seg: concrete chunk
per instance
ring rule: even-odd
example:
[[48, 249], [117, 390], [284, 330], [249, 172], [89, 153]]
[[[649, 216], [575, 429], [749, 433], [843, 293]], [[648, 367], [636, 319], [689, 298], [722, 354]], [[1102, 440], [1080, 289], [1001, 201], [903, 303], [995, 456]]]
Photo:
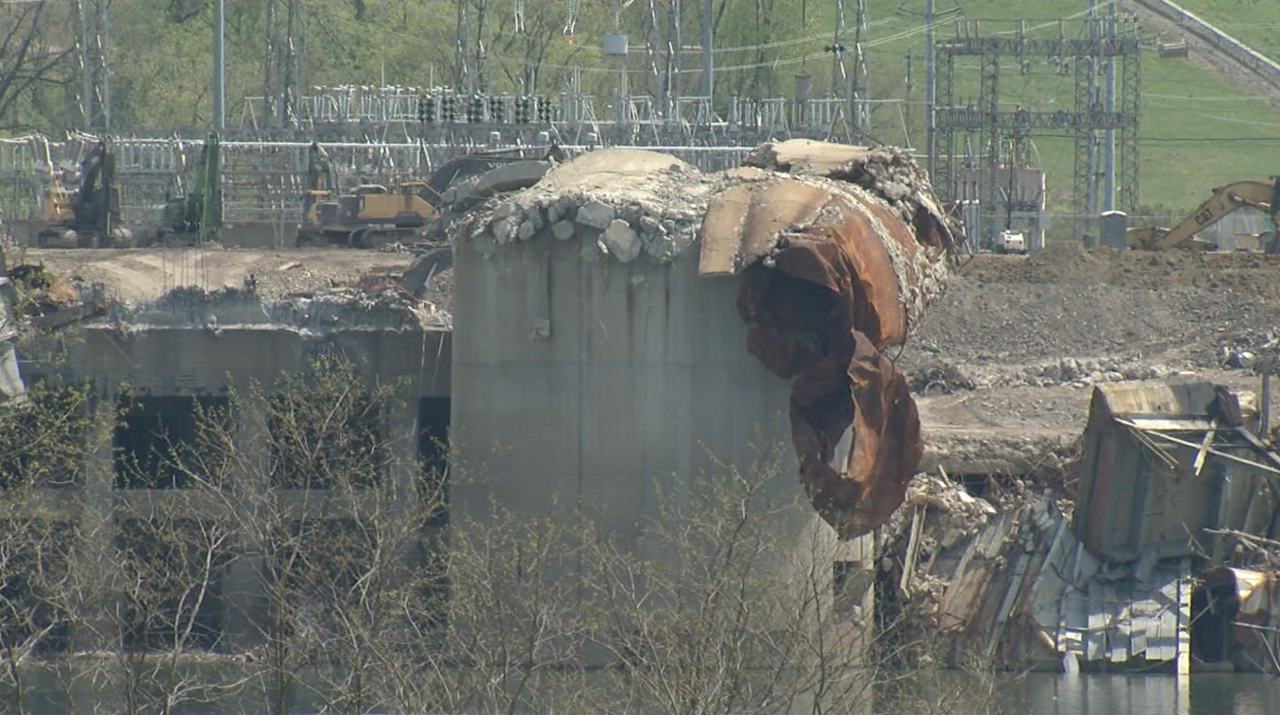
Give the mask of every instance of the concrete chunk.
[[516, 213], [516, 206], [514, 202], [508, 201], [497, 205], [493, 210], [492, 215], [492, 219], [496, 221], [504, 219]]
[[513, 216], [509, 216], [492, 224], [491, 229], [499, 245], [503, 245], [515, 239], [519, 228], [519, 219]]
[[615, 209], [610, 205], [599, 201], [593, 200], [582, 205], [577, 211], [576, 220], [579, 224], [602, 230], [607, 229], [615, 217]]
[[551, 229], [555, 238], [562, 241], [572, 238], [575, 232], [575, 224], [570, 221], [558, 221], [552, 225]]
[[639, 255], [642, 247], [638, 236], [626, 221], [616, 219], [611, 222], [603, 235], [602, 240], [609, 253], [624, 263], [634, 261]]

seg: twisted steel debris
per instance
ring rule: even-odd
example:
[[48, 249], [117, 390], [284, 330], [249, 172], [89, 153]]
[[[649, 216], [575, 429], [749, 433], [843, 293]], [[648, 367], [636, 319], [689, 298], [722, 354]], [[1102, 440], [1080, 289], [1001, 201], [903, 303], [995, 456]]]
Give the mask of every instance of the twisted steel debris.
[[713, 199], [703, 225], [702, 274], [742, 272], [746, 278], [738, 300], [739, 313], [750, 327], [747, 349], [775, 374], [792, 381], [791, 412], [792, 436], [805, 488], [822, 517], [846, 538], [866, 534], [883, 523], [901, 504], [924, 451], [919, 417], [905, 376], [882, 351], [903, 343], [911, 326], [941, 289], [947, 270], [945, 258], [957, 240], [914, 162], [903, 152], [800, 141], [761, 146], [746, 162], [752, 167], [730, 172], [743, 181]]

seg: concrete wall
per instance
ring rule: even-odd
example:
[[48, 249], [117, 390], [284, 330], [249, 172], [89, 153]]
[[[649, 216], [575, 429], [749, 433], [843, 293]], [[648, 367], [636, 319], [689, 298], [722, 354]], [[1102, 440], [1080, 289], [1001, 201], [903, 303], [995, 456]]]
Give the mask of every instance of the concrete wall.
[[[657, 516], [661, 493], [680, 499], [703, 471], [724, 473], [715, 460], [750, 471], [760, 448], [778, 445], [786, 458], [770, 499], [781, 505], [777, 527], [794, 535], [796, 545], [815, 529], [834, 545], [834, 532], [818, 518], [801, 487], [790, 441], [788, 383], [766, 371], [746, 349], [746, 328], [736, 311], [740, 278], [698, 278], [696, 253], [667, 266], [582, 259], [580, 241], [558, 241], [542, 232], [529, 240], [500, 246], [488, 259], [465, 241], [457, 251], [452, 416], [454, 447], [462, 465], [479, 467], [451, 486], [453, 519], [488, 520], [490, 500], [521, 514], [558, 514], [564, 521], [591, 518], [647, 557], [663, 558], [656, 544], [638, 541], [640, 521]], [[779, 554], [779, 578], [802, 561]], [[852, 544], [842, 547], [842, 560], [861, 560], [865, 555]]]
[[74, 335], [65, 363], [42, 359], [33, 351], [25, 352], [24, 377], [39, 377], [54, 371], [74, 380], [92, 380], [101, 395], [111, 394], [125, 382], [140, 393], [160, 396], [224, 394], [232, 382], [243, 385], [254, 379], [267, 384], [282, 373], [303, 370], [311, 358], [323, 351], [337, 352], [362, 366], [366, 376], [384, 381], [404, 380], [410, 393], [401, 396], [410, 402], [420, 397], [448, 397], [450, 393], [450, 333], [404, 329], [399, 331], [363, 329], [336, 330], [326, 333], [296, 330], [276, 325], [214, 328], [202, 327], [136, 327], [123, 332], [107, 325], [93, 325]]
[[[92, 383], [95, 397], [91, 422], [98, 434], [87, 436], [100, 446], [88, 458], [83, 483], [72, 489], [50, 489], [39, 492], [29, 507], [78, 524], [93, 537], [82, 566], [102, 573], [96, 608], [111, 608], [117, 594], [109, 568], [121, 515], [133, 513], [178, 513], [201, 507], [179, 489], [122, 488], [113, 459], [122, 446], [112, 443], [121, 391], [127, 386], [140, 397], [200, 397], [225, 395], [233, 385], [244, 389], [254, 379], [267, 389], [280, 375], [305, 370], [311, 357], [325, 351], [341, 353], [361, 366], [366, 378], [401, 382], [403, 408], [382, 416], [380, 430], [394, 451], [394, 469], [384, 477], [397, 483], [400, 493], [412, 493], [420, 447], [417, 434], [424, 428], [437, 428], [441, 417], [431, 412], [450, 396], [449, 333], [355, 329], [323, 333], [272, 326], [211, 329], [200, 327], [151, 327], [121, 331], [109, 325], [95, 325], [71, 334], [64, 359], [48, 356], [33, 348], [24, 351], [23, 372], [29, 383], [41, 378]], [[213, 606], [220, 613], [225, 649], [254, 647], [262, 631], [256, 624], [266, 617], [261, 556], [246, 557], [240, 545], [227, 546], [231, 564], [218, 589], [221, 596]], [[318, 490], [277, 490], [277, 499], [299, 520], [320, 514], [341, 519], [353, 507], [330, 497], [330, 491]], [[246, 452], [260, 455], [268, 448], [264, 415], [239, 412], [231, 416]], [[238, 488], [255, 492], [271, 488], [260, 473], [241, 473]], [[84, 641], [78, 647], [98, 647], [102, 644]], [[217, 513], [217, 505], [208, 505], [207, 513]]]

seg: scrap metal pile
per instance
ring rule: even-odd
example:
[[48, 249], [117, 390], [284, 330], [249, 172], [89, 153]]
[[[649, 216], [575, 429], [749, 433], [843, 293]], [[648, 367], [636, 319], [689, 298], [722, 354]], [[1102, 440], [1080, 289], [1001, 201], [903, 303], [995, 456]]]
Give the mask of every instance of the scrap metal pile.
[[1275, 587], [1280, 556], [1279, 455], [1267, 437], [1267, 412], [1252, 395], [1207, 382], [1135, 382], [1096, 385], [1073, 479], [1055, 484], [1043, 474], [982, 483], [979, 497], [969, 493], [973, 480], [951, 480], [945, 470], [915, 478], [905, 507], [887, 525], [880, 569], [897, 584], [897, 596], [907, 599], [910, 627], [939, 630], [950, 638], [952, 662], [961, 662], [965, 653], [985, 653], [1012, 667], [1037, 666], [1066, 672], [1126, 668], [1184, 673], [1203, 666], [1280, 673], [1280, 592]]
[[589, 153], [552, 169], [537, 186], [476, 208], [452, 230], [452, 241], [469, 241], [487, 256], [503, 245], [549, 233], [558, 241], [577, 241], [583, 261], [645, 261], [666, 265], [695, 250], [699, 276], [743, 275], [737, 310], [749, 329], [746, 348], [775, 374], [791, 382], [790, 422], [804, 486], [820, 514], [846, 538], [865, 534], [880, 526], [901, 503], [923, 452], [919, 418], [904, 375], [882, 352], [902, 342], [946, 281], [949, 255], [959, 239], [933, 197], [929, 185], [908, 154], [897, 149], [872, 149], [799, 140], [761, 146], [740, 168], [706, 174], [670, 156], [644, 151], [608, 150]]

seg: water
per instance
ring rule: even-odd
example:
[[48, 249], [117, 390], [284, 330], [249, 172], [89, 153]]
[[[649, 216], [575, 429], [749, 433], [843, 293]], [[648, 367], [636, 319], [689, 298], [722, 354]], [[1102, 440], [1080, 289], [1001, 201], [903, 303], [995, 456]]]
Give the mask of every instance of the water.
[[[910, 701], [894, 704], [879, 702], [870, 709], [877, 715], [1274, 715], [1280, 712], [1280, 678], [1261, 675], [1227, 674], [1201, 674], [1182, 679], [1169, 675], [1087, 675], [1067, 676], [1036, 673], [1008, 682], [1003, 675], [994, 676], [1000, 682], [989, 697], [974, 696], [971, 683], [961, 684], [957, 673], [942, 673], [934, 687], [912, 688]], [[221, 703], [221, 707], [186, 703], [176, 711], [182, 715], [227, 715], [249, 713], [264, 702], [265, 693], [258, 693], [258, 698]], [[31, 715], [66, 715], [66, 708], [53, 706], [51, 701], [33, 698]], [[293, 701], [296, 713], [315, 713], [320, 703]]]
[[1274, 715], [1280, 711], [1280, 679], [1262, 675], [1230, 674], [1200, 674], [1182, 679], [1169, 675], [1090, 675], [1068, 676], [1045, 674], [1031, 674], [1011, 687], [1010, 697], [1000, 712], [1012, 715], [1113, 715]]

